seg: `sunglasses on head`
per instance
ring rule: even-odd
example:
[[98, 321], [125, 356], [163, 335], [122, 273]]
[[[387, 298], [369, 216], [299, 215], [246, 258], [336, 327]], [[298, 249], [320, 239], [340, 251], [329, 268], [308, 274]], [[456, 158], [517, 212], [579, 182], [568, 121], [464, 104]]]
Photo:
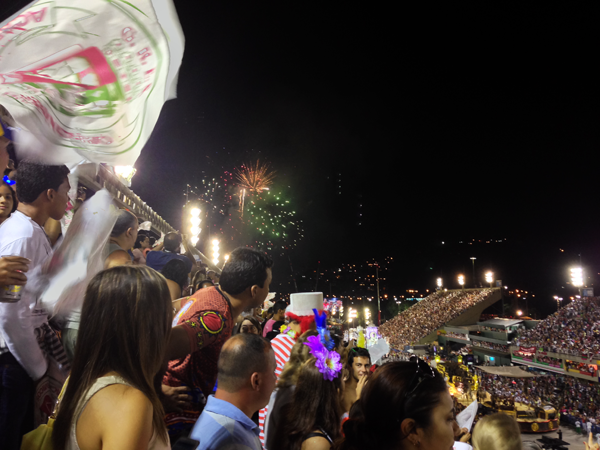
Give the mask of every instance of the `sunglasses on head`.
[[407, 393], [404, 398], [406, 399], [415, 393], [417, 389], [424, 380], [431, 379], [435, 378], [435, 373], [433, 369], [426, 362], [415, 356], [410, 357], [410, 363], [416, 363], [417, 367], [412, 379], [407, 388]]

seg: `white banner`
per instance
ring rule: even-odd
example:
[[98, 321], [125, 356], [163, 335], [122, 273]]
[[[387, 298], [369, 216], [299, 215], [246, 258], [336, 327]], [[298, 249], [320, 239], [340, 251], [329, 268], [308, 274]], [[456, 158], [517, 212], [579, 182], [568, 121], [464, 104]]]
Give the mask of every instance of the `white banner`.
[[183, 55], [184, 37], [171, 0], [38, 0], [0, 25], [0, 101], [14, 117], [20, 130], [16, 138], [19, 157], [34, 155], [48, 163], [66, 164], [71, 168], [82, 162], [106, 163], [115, 166], [133, 166], [155, 125], [164, 101], [174, 97], [178, 71]]

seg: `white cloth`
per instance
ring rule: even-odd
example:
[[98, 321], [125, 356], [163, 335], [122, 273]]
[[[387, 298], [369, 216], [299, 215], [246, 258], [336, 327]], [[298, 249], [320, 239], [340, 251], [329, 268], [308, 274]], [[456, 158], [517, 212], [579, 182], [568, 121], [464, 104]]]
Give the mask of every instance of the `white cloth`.
[[[24, 288], [20, 301], [13, 303], [0, 303], [0, 351], [10, 351], [32, 379], [36, 381], [43, 376], [47, 368], [47, 362], [36, 338], [35, 329], [47, 322], [47, 314], [42, 308], [36, 308], [37, 299]], [[30, 259], [29, 272], [43, 264], [52, 253], [52, 247], [44, 229], [30, 218], [19, 211], [15, 211], [0, 227], [0, 256], [16, 255]]]

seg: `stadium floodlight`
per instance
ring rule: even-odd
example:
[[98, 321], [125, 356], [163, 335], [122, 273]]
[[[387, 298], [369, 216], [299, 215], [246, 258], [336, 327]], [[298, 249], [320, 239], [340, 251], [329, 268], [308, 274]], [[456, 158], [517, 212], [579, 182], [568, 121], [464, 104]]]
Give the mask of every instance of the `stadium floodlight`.
[[571, 277], [571, 281], [574, 287], [579, 287], [583, 286], [583, 272], [582, 268], [578, 267], [579, 268], [572, 268], [570, 269]]
[[563, 299], [562, 297], [554, 296], [553, 298], [556, 300], [557, 304], [557, 312], [560, 308], [560, 303], [561, 303]]
[[442, 278], [437, 278], [437, 284], [438, 288], [442, 289], [443, 283]]
[[490, 288], [492, 287], [493, 279], [493, 273], [490, 271], [488, 271], [485, 275], [486, 282], [489, 283], [490, 283]]
[[214, 239], [212, 240], [213, 250], [213, 263], [216, 265], [218, 265], [219, 257], [219, 241], [218, 239]]
[[460, 274], [459, 276], [458, 274], [458, 282], [460, 286], [464, 289], [465, 280], [464, 275]]
[[196, 246], [199, 240], [199, 235], [201, 232], [201, 223], [202, 221], [200, 217], [199, 218], [201, 211], [198, 207], [194, 207], [188, 210], [186, 207], [186, 211], [189, 211], [189, 218], [187, 219], [190, 225], [189, 231], [190, 233], [189, 239], [193, 246]]

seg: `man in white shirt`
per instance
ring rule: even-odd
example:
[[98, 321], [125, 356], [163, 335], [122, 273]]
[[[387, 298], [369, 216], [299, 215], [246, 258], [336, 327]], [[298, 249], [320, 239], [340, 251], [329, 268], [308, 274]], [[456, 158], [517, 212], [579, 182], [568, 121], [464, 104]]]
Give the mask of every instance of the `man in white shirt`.
[[[34, 384], [45, 374], [47, 367], [47, 360], [38, 343], [35, 330], [47, 323], [47, 313], [36, 306], [37, 300], [24, 289], [21, 299], [15, 303], [0, 303], [0, 379], [4, 380], [0, 386], [0, 449], [19, 449], [22, 433], [33, 428], [33, 423], [27, 423], [27, 407], [32, 404]], [[65, 166], [51, 166], [22, 161], [18, 168], [17, 194], [20, 202], [17, 210], [0, 227], [0, 256], [20, 256], [30, 260], [30, 271], [34, 269], [45, 262], [52, 253], [52, 248], [43, 226], [49, 218], [60, 220], [63, 216], [67, 205], [70, 186], [68, 179], [69, 169]]]
[[[28, 261], [22, 258], [15, 257], [9, 258], [0, 258], [0, 286], [11, 285], [24, 285], [27, 279], [23, 272], [28, 271]], [[11, 122], [12, 120], [9, 116], [7, 111], [0, 105], [0, 177], [8, 166], [9, 158], [8, 147], [11, 143], [13, 139]]]

